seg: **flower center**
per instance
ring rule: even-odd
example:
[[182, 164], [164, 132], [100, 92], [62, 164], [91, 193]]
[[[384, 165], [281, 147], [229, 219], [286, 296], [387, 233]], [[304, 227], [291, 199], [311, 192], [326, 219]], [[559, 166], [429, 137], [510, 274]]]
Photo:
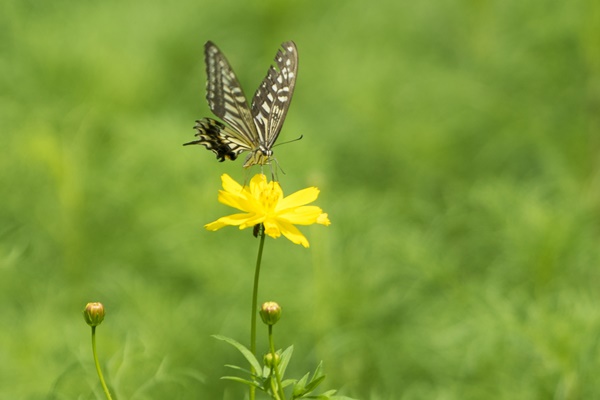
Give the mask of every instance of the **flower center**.
[[279, 195], [278, 191], [274, 188], [274, 182], [271, 182], [266, 185], [264, 189], [260, 195], [260, 202], [263, 206], [266, 213], [270, 214], [274, 212], [276, 206], [279, 200]]

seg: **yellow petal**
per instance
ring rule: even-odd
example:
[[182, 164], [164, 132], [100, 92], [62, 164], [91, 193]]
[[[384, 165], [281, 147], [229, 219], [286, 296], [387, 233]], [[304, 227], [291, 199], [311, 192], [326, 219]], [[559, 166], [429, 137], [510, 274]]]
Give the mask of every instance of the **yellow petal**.
[[271, 196], [277, 198], [277, 203], [281, 202], [284, 197], [283, 195], [283, 191], [278, 181], [274, 181], [272, 182], [271, 183]]
[[248, 190], [237, 183], [227, 174], [223, 174], [221, 178], [224, 190], [219, 191], [218, 201], [224, 204], [238, 209], [244, 211], [250, 211], [252, 205], [247, 203], [250, 196]]
[[261, 193], [265, 190], [267, 178], [264, 174], [256, 174], [251, 180], [249, 186], [249, 192], [253, 198], [259, 200]]
[[228, 225], [233, 226], [237, 226], [242, 224], [252, 215], [247, 213], [241, 214], [235, 214], [219, 218], [219, 219], [204, 226], [208, 230], [215, 231], [223, 227]]
[[266, 234], [274, 238], [277, 238], [281, 236], [281, 231], [279, 225], [276, 220], [272, 219], [269, 219], [264, 221], [265, 234]]
[[243, 187], [227, 174], [223, 174], [221, 177], [222, 181], [222, 185], [224, 190], [230, 193], [237, 194], [241, 193], [243, 189]]
[[218, 200], [221, 203], [234, 208], [244, 211], [250, 211], [251, 205], [248, 200], [248, 199], [242, 196], [224, 191], [219, 191]]
[[323, 213], [321, 208], [316, 206], [304, 206], [287, 210], [278, 214], [278, 218], [282, 219], [288, 222], [293, 224], [304, 225], [308, 225], [312, 224], [317, 223], [319, 218]]
[[328, 219], [328, 215], [327, 213], [323, 213], [318, 217], [316, 222], [323, 225], [328, 226], [331, 224], [330, 220]]
[[257, 213], [265, 213], [265, 209], [263, 204], [258, 200], [253, 197], [248, 191], [245, 191], [239, 195], [222, 191], [220, 191], [218, 199], [221, 203], [238, 209], [243, 211]]
[[278, 221], [280, 228], [281, 232], [284, 236], [295, 244], [299, 244], [306, 248], [309, 248], [309, 243], [305, 236], [292, 224], [285, 221], [280, 220]]
[[240, 229], [244, 229], [250, 227], [252, 227], [256, 225], [264, 222], [265, 218], [264, 214], [257, 214], [253, 213], [241, 226], [240, 224]]
[[228, 225], [219, 220], [216, 221], [215, 221], [205, 225], [205, 229], [212, 231], [215, 231], [224, 227]]
[[282, 199], [277, 206], [277, 210], [284, 210], [290, 208], [302, 206], [310, 203], [316, 200], [319, 193], [319, 189], [315, 187], [310, 187], [296, 192]]

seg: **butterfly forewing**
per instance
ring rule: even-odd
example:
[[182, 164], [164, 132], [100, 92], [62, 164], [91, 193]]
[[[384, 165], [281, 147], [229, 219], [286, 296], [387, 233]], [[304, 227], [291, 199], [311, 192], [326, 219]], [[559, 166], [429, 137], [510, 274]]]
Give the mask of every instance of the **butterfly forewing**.
[[207, 74], [207, 99], [209, 106], [214, 114], [232, 126], [239, 134], [239, 139], [245, 142], [248, 151], [258, 147], [257, 134], [246, 98], [237, 78], [226, 58], [217, 47], [210, 41], [205, 44], [205, 58]]
[[255, 93], [252, 103], [252, 115], [258, 131], [259, 139], [260, 144], [270, 150], [277, 138], [280, 132], [288, 110], [290, 105], [295, 85], [298, 65], [298, 51], [293, 41], [283, 42], [275, 58], [277, 69], [273, 66], [270, 67], [265, 78]]

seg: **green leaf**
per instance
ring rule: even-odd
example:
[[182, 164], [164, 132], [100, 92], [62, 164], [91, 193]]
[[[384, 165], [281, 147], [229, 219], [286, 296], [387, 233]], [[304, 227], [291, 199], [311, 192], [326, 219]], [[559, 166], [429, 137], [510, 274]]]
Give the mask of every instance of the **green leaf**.
[[296, 383], [298, 381], [294, 379], [287, 379], [282, 381], [282, 387], [284, 388], [288, 386]]
[[241, 344], [233, 339], [220, 335], [214, 335], [212, 336], [218, 340], [224, 341], [228, 343], [237, 348], [248, 361], [253, 368], [258, 374], [262, 370], [261, 365], [251, 351]]
[[323, 381], [326, 377], [323, 373], [322, 360], [317, 367], [309, 384], [306, 386], [305, 393], [309, 393], [316, 389]]
[[241, 383], [249, 386], [253, 386], [261, 389], [261, 385], [259, 383], [247, 380], [239, 377], [233, 376], [224, 376], [219, 379], [228, 380], [229, 380]]
[[345, 396], [334, 396], [330, 398], [332, 399], [330, 400], [358, 400], [356, 399]]
[[[325, 392], [322, 395], [332, 396], [333, 395], [338, 391], [336, 390], [329, 390]], [[341, 396], [335, 396], [336, 398]], [[346, 397], [342, 396], [340, 397], [344, 398]]]
[[311, 381], [321, 377], [322, 376], [324, 376], [323, 369], [323, 363], [321, 360], [315, 371], [311, 380]]
[[294, 350], [293, 345], [291, 345], [284, 351], [283, 352], [280, 356], [279, 372], [282, 379], [284, 378], [285, 372], [290, 361]]
[[267, 393], [270, 391], [271, 387], [271, 382], [273, 378], [274, 377], [270, 376], [263, 380], [261, 387], [261, 390]]
[[250, 370], [240, 367], [235, 365], [225, 364], [225, 367], [240, 371], [248, 374], [252, 376], [252, 374]]
[[262, 367], [262, 374], [261, 376], [263, 379], [267, 379], [271, 374], [271, 369], [265, 365], [265, 366]]
[[325, 376], [323, 375], [315, 380], [311, 380], [311, 382], [307, 385], [305, 389], [305, 393], [309, 393], [313, 391], [322, 383], [325, 378]]
[[330, 400], [335, 399], [340, 400], [337, 396], [331, 397], [331, 395], [335, 394], [337, 390], [330, 390], [318, 395], [305, 396], [302, 398], [309, 399], [326, 400]]
[[299, 398], [306, 394], [307, 392], [305, 388], [310, 373], [306, 373], [294, 386], [292, 394], [293, 398]]

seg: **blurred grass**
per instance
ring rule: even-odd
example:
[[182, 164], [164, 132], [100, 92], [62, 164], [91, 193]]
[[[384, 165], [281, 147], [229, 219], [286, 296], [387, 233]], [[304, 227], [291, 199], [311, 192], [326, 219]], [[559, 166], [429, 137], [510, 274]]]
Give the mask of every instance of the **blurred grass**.
[[0, 160], [0, 311], [4, 328], [0, 332], [0, 397], [31, 399], [101, 398], [89, 350], [89, 332], [80, 314], [87, 301], [103, 301], [109, 312], [99, 331], [99, 350], [117, 398], [236, 399], [243, 397], [241, 388], [218, 380], [226, 363], [242, 363], [237, 354], [208, 336], [216, 332], [245, 341], [252, 274], [257, 243], [248, 233], [230, 229], [210, 234], [201, 226], [230, 211], [215, 202], [221, 172], [244, 180], [241, 162], [220, 164], [204, 149], [180, 147], [193, 136], [193, 120], [210, 114], [204, 98], [205, 79], [201, 46], [213, 39], [227, 55], [249, 96], [257, 87], [280, 42], [293, 38], [300, 49], [300, 69], [295, 97], [280, 141], [304, 135], [304, 140], [275, 150], [287, 175], [281, 177], [286, 194], [311, 184], [322, 190], [318, 204], [331, 214], [332, 226], [303, 228], [312, 244], [308, 251], [283, 240], [267, 241], [260, 300], [277, 299], [285, 309], [278, 340], [281, 347], [296, 344], [292, 370], [298, 377], [324, 359], [328, 387], [341, 387], [344, 394], [363, 399], [588, 399], [600, 396], [596, 375], [599, 366], [600, 156], [600, 9], [593, 1], [534, 1], [342, 2], [148, 2], [52, 2], [10, 1], [0, 4], [0, 117], [4, 155]]

